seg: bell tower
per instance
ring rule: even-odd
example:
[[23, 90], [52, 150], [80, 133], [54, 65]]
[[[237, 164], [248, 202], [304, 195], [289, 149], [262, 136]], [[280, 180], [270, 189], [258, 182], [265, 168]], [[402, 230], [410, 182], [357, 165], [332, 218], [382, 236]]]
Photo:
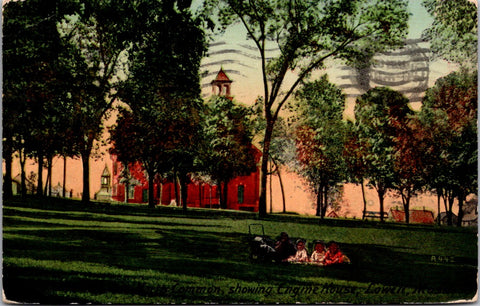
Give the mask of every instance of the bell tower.
[[218, 73], [215, 79], [211, 82], [212, 88], [212, 94], [215, 95], [224, 96], [228, 98], [232, 98], [231, 93], [231, 84], [233, 81], [229, 79], [229, 78], [223, 70], [223, 66]]

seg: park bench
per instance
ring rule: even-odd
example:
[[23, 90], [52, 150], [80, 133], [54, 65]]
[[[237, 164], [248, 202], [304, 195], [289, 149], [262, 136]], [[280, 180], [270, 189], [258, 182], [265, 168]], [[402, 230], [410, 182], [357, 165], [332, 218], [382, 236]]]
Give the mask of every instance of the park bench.
[[[380, 219], [381, 217], [381, 212], [375, 211], [364, 211], [364, 218]], [[388, 218], [388, 214], [387, 212], [383, 212], [383, 217], [384, 219]]]

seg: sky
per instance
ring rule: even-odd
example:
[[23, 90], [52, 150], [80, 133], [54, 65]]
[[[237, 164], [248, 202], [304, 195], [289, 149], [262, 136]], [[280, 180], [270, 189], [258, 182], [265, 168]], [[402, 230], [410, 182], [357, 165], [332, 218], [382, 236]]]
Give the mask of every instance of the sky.
[[[202, 66], [203, 75], [202, 82], [202, 90], [204, 97], [208, 97], [211, 93], [210, 83], [214, 78], [221, 67], [226, 71], [228, 76], [233, 80], [232, 91], [236, 100], [246, 104], [252, 104], [258, 96], [263, 94], [261, 67], [258, 52], [253, 42], [247, 39], [246, 32], [241, 24], [229, 28], [223, 35], [218, 35], [210, 46], [208, 56], [202, 60]], [[421, 98], [425, 89], [433, 85], [436, 79], [446, 75], [457, 67], [444, 61], [428, 62], [428, 74], [422, 81], [423, 85], [411, 82], [402, 86], [389, 86], [403, 92], [411, 101], [412, 108], [419, 109]], [[410, 46], [420, 52], [428, 50], [428, 43], [418, 42], [423, 31], [432, 23], [433, 19], [422, 5], [420, 0], [410, 0], [408, 10], [410, 14], [408, 39], [417, 42]], [[337, 61], [328, 65], [327, 69], [313, 75], [314, 78], [324, 73], [328, 73], [330, 81], [345, 88], [346, 92], [350, 94], [347, 100], [347, 117], [353, 116], [353, 106], [356, 97], [365, 91], [349, 86], [356, 81], [351, 79], [354, 73]], [[413, 95], [404, 91], [408, 88], [417, 87], [420, 94]], [[287, 75], [285, 84], [292, 84], [295, 79], [295, 74]], [[396, 55], [395, 60], [411, 61], [410, 59]], [[402, 73], [406, 70], [414, 70], [419, 67], [402, 67]], [[383, 84], [370, 83], [371, 87], [379, 86]], [[387, 71], [392, 71], [392, 67], [387, 67]]]

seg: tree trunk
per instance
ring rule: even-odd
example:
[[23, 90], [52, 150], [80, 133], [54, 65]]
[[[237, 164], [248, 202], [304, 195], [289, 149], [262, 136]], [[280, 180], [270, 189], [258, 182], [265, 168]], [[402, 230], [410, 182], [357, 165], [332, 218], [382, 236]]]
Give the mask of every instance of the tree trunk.
[[125, 181], [124, 186], [125, 186], [124, 195], [124, 203], [128, 203], [128, 197], [130, 181], [130, 175], [128, 165], [128, 163], [122, 163], [124, 170], [123, 168], [122, 176]]
[[178, 206], [180, 203], [178, 187], [177, 172], [175, 168], [174, 168], [173, 172], [174, 190], [176, 205]]
[[125, 185], [124, 199], [124, 203], [128, 203], [129, 186], [130, 185], [129, 183], [129, 179], [127, 178], [124, 185]]
[[322, 205], [322, 210], [321, 212], [322, 216], [322, 220], [326, 215], [326, 214], [328, 203], [328, 193], [329, 189], [328, 185], [325, 185], [324, 188], [323, 196], [324, 198]]
[[321, 214], [321, 210], [323, 198], [322, 193], [322, 188], [320, 185], [317, 190], [317, 199], [316, 212], [316, 216], [319, 216], [323, 218]]
[[37, 196], [43, 197], [43, 152], [40, 150], [38, 153], [38, 177], [37, 192]]
[[[82, 203], [87, 204], [90, 202], [90, 196], [89, 175], [89, 160], [90, 152], [85, 152], [81, 154], [81, 155], [83, 170], [83, 186], [82, 199]], [[126, 191], [128, 194], [128, 190]]]
[[259, 217], [265, 217], [267, 213], [266, 208], [266, 197], [267, 191], [266, 187], [267, 183], [268, 163], [269, 152], [274, 123], [272, 116], [270, 113], [270, 109], [266, 109], [265, 114], [266, 119], [267, 123], [264, 139], [263, 146], [263, 150], [261, 166], [260, 192], [259, 201]]
[[67, 157], [68, 156], [64, 155], [63, 172], [63, 180], [62, 197], [66, 198], [66, 171], [67, 161]]
[[380, 207], [380, 222], [384, 222], [384, 215], [383, 217], [384, 211], [384, 199], [385, 191], [383, 187], [378, 187], [377, 190], [378, 195], [379, 199]]
[[285, 193], [283, 183], [281, 176], [280, 169], [278, 165], [272, 157], [272, 162], [273, 162], [276, 168], [275, 170], [278, 176], [279, 180], [279, 182], [281, 190], [282, 197], [283, 211], [281, 212], [286, 213], [286, 204]]
[[272, 162], [270, 163], [269, 180], [269, 193], [270, 215], [273, 211], [273, 198], [272, 200], [273, 195], [272, 184], [273, 166]]
[[48, 196], [51, 196], [52, 194], [52, 174], [53, 160], [53, 156], [49, 156], [47, 159], [47, 165], [48, 189]]
[[228, 207], [228, 186], [229, 180], [225, 180], [223, 183], [223, 187], [222, 198], [223, 198], [221, 202], [222, 209], [227, 209]]
[[186, 173], [179, 173], [180, 188], [181, 194], [181, 199], [183, 211], [186, 212], [187, 210], [187, 205], [188, 189], [188, 185], [187, 187], [188, 181]]
[[464, 192], [462, 191], [460, 191], [458, 197], [458, 211], [457, 226], [460, 227], [462, 226], [462, 222], [464, 214], [463, 210], [463, 206], [465, 199]]
[[441, 217], [440, 219], [441, 214], [440, 203], [441, 196], [437, 191], [437, 203], [438, 217], [437, 224], [440, 225], [441, 223]]
[[282, 197], [283, 209], [283, 213], [286, 213], [286, 201], [284, 188], [283, 183], [281, 176], [281, 174], [278, 167], [277, 168], [277, 172], [279, 180], [281, 191]]
[[163, 191], [163, 184], [160, 180], [159, 187], [159, 205], [162, 205]]
[[23, 148], [21, 148], [19, 154], [19, 159], [21, 170], [21, 196], [24, 200], [26, 197], [27, 190], [26, 185], [26, 176], [25, 172], [26, 156], [25, 156]]
[[5, 162], [5, 170], [6, 170], [3, 183], [3, 193], [4, 199], [8, 199], [12, 197], [13, 193], [12, 184], [12, 166], [13, 160], [12, 156], [13, 154], [12, 141], [11, 137], [7, 136], [5, 141], [4, 144], [3, 151], [3, 155]]
[[452, 210], [454, 201], [454, 197], [450, 194], [448, 196], [448, 206], [447, 219], [447, 223], [449, 226], [453, 226], [453, 212]]
[[410, 217], [409, 210], [410, 198], [412, 198], [408, 195], [404, 197], [402, 195], [402, 200], [404, 208], [405, 216], [405, 220], [406, 224], [409, 224], [409, 215]]
[[[448, 202], [447, 195], [442, 193], [441, 197], [442, 197], [444, 203], [445, 213], [446, 211], [447, 222], [447, 226], [448, 224], [449, 213], [448, 206]], [[451, 216], [450, 217], [451, 219]]]
[[202, 183], [199, 182], [199, 207], [202, 207]]
[[365, 215], [367, 207], [367, 203], [365, 194], [364, 181], [362, 178], [361, 183], [361, 189], [362, 193], [363, 205], [362, 220], [366, 219], [365, 218]]
[[154, 193], [154, 175], [153, 171], [148, 171], [148, 204], [149, 208], [155, 208]]

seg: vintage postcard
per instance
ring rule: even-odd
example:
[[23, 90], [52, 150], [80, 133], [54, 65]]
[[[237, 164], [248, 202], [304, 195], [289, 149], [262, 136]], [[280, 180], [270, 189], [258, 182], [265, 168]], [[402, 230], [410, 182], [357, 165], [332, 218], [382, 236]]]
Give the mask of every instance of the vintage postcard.
[[196, 0], [62, 1], [12, 0], [2, 3], [2, 104], [3, 302], [9, 304], [353, 304], [472, 303], [478, 300], [478, 281], [477, 1], [409, 0], [271, 0]]

